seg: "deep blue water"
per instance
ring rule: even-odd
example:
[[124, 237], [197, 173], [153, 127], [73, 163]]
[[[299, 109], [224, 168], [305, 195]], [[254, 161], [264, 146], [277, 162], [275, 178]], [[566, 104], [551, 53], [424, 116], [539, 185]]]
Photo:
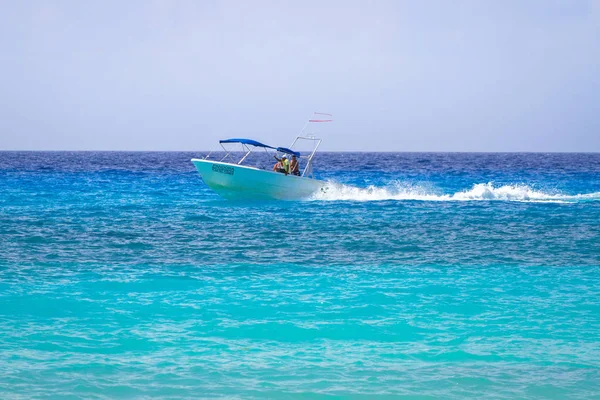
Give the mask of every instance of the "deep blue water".
[[[600, 154], [342, 153], [319, 153], [316, 163], [317, 177], [330, 181], [332, 190], [313, 199], [293, 202], [234, 202], [221, 199], [206, 187], [188, 160], [200, 153], [0, 152], [0, 398], [322, 398], [335, 397], [368, 398], [404, 396], [422, 398], [600, 398]], [[257, 157], [249, 162], [268, 168], [271, 159]]]

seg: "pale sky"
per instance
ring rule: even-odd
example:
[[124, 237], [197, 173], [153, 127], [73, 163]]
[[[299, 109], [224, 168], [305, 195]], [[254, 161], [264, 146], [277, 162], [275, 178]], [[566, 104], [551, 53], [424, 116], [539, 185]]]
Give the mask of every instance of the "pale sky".
[[276, 146], [289, 145], [312, 111], [333, 113], [334, 122], [321, 131], [324, 150], [364, 151], [600, 151], [600, 0], [345, 1], [214, 1], [206, 0], [116, 1], [0, 0], [0, 150], [200, 150], [217, 148], [219, 138], [250, 137]]

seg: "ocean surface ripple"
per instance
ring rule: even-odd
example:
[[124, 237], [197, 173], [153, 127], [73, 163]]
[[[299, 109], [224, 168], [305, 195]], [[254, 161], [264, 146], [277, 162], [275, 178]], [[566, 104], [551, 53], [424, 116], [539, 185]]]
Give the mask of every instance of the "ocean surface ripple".
[[[374, 398], [405, 396], [411, 398], [597, 398], [600, 388], [600, 154], [346, 153], [319, 153], [316, 167], [318, 178], [331, 182], [328, 191], [299, 202], [224, 201], [207, 188], [188, 161], [198, 153], [30, 152], [0, 152], [0, 398]], [[267, 169], [271, 160], [257, 156], [248, 162]]]

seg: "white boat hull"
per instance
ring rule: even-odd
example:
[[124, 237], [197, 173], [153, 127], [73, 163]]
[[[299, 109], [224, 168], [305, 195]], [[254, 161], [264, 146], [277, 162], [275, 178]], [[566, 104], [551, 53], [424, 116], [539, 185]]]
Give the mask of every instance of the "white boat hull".
[[322, 190], [326, 190], [326, 182], [313, 179], [263, 170], [251, 167], [228, 163], [196, 159], [191, 159], [194, 165], [205, 183], [214, 191], [223, 197], [230, 199], [262, 199], [297, 200], [310, 198], [314, 194]]

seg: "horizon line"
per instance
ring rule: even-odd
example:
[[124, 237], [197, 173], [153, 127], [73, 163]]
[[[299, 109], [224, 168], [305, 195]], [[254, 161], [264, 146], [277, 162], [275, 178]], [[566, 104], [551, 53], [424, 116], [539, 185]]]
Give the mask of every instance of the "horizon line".
[[[378, 150], [367, 151], [345, 150], [324, 150], [317, 153], [448, 153], [471, 154], [487, 154], [491, 153], [502, 154], [564, 154], [600, 154], [600, 150], [596, 151], [556, 151], [520, 150], [498, 151], [483, 151], [479, 150], [451, 151], [429, 150], [424, 151], [406, 150], [402, 151]], [[60, 152], [71, 152], [92, 153], [96, 152], [111, 153], [173, 153], [206, 153], [225, 152], [222, 150], [52, 150], [48, 149], [42, 150], [10, 150], [0, 149], [0, 153], [7, 152]], [[233, 152], [244, 152], [242, 151], [230, 151]]]

